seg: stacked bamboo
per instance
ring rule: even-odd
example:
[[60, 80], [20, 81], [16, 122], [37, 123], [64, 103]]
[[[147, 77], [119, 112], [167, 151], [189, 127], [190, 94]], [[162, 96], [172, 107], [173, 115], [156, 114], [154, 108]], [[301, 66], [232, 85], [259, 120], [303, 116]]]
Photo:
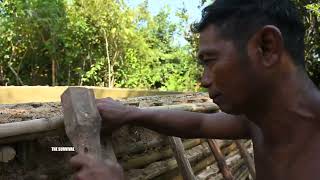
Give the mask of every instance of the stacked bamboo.
[[[16, 172], [20, 172], [23, 177], [27, 176], [36, 179], [40, 177], [46, 176], [57, 179], [69, 178], [68, 159], [75, 153], [60, 153], [61, 157], [55, 157], [55, 161], [60, 163], [56, 167], [48, 162], [52, 161], [51, 152], [48, 153], [45, 148], [52, 146], [66, 146], [71, 145], [64, 132], [62, 115], [60, 116], [55, 113], [55, 117], [51, 117], [49, 112], [45, 117], [39, 117], [32, 114], [36, 111], [31, 110], [28, 116], [37, 117], [33, 120], [3, 124], [0, 123], [0, 145], [9, 145], [13, 147], [25, 147], [25, 144], [30, 144], [38, 149], [34, 151], [28, 150], [28, 153], [23, 155], [24, 159], [21, 161], [28, 161], [37, 155], [37, 164], [48, 164], [31, 170], [23, 166], [27, 165], [18, 160], [11, 162], [14, 166], [6, 166], [5, 173]], [[164, 136], [152, 131], [143, 128], [131, 126], [125, 126], [113, 134], [113, 145], [117, 157], [124, 169], [128, 179], [182, 179], [172, 150], [169, 145], [168, 137]], [[203, 94], [190, 94], [186, 95], [145, 97], [123, 100], [124, 104], [138, 106], [142, 108], [151, 108], [193, 111], [211, 113], [218, 110], [217, 106], [209, 102], [208, 96]], [[186, 156], [190, 163], [194, 173], [198, 179], [222, 179], [217, 163], [210, 149], [206, 140], [196, 139], [182, 140], [186, 152]], [[239, 144], [233, 141], [218, 141], [222, 153], [226, 158], [226, 162], [235, 178], [243, 180], [249, 178], [249, 171], [246, 164], [242, 159], [238, 148]], [[245, 141], [244, 145], [246, 149], [251, 149], [250, 153], [252, 154], [252, 147], [250, 141]], [[21, 158], [21, 152], [27, 151], [23, 148], [17, 148], [17, 156]], [[60, 107], [57, 103], [52, 111], [56, 112], [60, 111]], [[38, 103], [37, 106], [31, 105], [34, 108], [41, 107]], [[20, 108], [12, 105], [11, 109]], [[21, 172], [22, 168], [27, 170]], [[0, 163], [0, 169], [2, 168]]]

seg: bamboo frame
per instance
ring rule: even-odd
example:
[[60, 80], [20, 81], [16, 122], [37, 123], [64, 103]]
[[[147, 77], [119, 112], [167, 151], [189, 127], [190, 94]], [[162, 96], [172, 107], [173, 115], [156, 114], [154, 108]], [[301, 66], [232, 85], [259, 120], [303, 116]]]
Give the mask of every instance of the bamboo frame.
[[[8, 142], [4, 139], [11, 139], [10, 142], [14, 142], [28, 139], [33, 138], [37, 138], [42, 137], [46, 132], [60, 129], [64, 129], [63, 116], [59, 117], [56, 117], [48, 119], [45, 118], [30, 120], [19, 122], [0, 124], [0, 144]], [[171, 105], [151, 107], [144, 108], [144, 109], [165, 110], [180, 110], [184, 111], [203, 112], [214, 112], [218, 110], [217, 104], [210, 103], [199, 103], [195, 104], [187, 104]]]

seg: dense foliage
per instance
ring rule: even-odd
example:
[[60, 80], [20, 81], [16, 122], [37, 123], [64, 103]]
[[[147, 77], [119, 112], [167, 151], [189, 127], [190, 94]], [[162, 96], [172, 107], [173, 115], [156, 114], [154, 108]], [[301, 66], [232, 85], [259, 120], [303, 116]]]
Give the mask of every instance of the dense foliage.
[[306, 10], [302, 11], [304, 16], [304, 21], [307, 28], [307, 31], [305, 39], [306, 49], [306, 59], [307, 69], [310, 76], [315, 83], [319, 86], [320, 86], [320, 2], [317, 0], [307, 1], [307, 2], [300, 0], [296, 0], [298, 5], [300, 5], [300, 7], [306, 7]]
[[[183, 9], [176, 13], [181, 22], [174, 22], [170, 20], [168, 8], [163, 9], [156, 15], [152, 15], [148, 10], [148, 0], [133, 9], [120, 0], [1, 0], [0, 5], [0, 85], [85, 85], [128, 88], [142, 88], [183, 91], [188, 90], [198, 90], [198, 80], [201, 71], [196, 62], [195, 57], [197, 46], [198, 35], [192, 34], [189, 29], [187, 12]], [[318, 0], [309, 1], [295, 0], [305, 20], [305, 24], [308, 29], [306, 39], [306, 56], [308, 72], [313, 80], [320, 86], [320, 5]], [[176, 38], [178, 33], [182, 34], [187, 41], [188, 45], [180, 45]], [[201, 0], [203, 4], [207, 0]]]
[[181, 22], [171, 22], [169, 18], [170, 8], [162, 9], [155, 17], [148, 12], [148, 2], [143, 3], [134, 9], [127, 6], [123, 1], [109, 0], [10, 0], [5, 0], [0, 3], [0, 21], [1, 25], [0, 32], [0, 85], [84, 85], [135, 88], [154, 88], [166, 90], [195, 90], [199, 74], [198, 65], [190, 54], [188, 45], [179, 45], [175, 39], [175, 34], [185, 29], [187, 18], [185, 11], [178, 12]]

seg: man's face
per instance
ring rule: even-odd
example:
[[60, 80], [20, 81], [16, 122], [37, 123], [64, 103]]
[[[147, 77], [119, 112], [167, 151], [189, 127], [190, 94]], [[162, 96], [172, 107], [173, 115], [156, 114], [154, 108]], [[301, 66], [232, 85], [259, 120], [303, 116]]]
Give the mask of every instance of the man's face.
[[224, 112], [232, 114], [243, 114], [247, 106], [251, 96], [250, 95], [253, 88], [251, 86], [256, 82], [250, 82], [255, 78], [251, 78], [253, 74], [250, 70], [249, 60], [245, 58], [241, 59], [237, 50], [233, 42], [232, 41], [223, 39], [219, 34], [219, 30], [213, 25], [208, 25], [200, 34], [200, 43], [198, 56], [201, 64], [203, 64], [204, 72], [201, 81], [203, 87], [207, 88], [210, 96], [213, 100], [220, 108]]

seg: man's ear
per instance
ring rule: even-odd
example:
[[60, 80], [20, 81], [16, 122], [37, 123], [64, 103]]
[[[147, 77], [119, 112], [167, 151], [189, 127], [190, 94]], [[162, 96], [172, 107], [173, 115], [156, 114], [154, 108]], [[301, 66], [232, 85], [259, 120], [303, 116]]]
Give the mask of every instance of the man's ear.
[[255, 60], [256, 60], [262, 65], [266, 67], [271, 67], [279, 62], [280, 62], [281, 56], [283, 52], [284, 48], [283, 38], [280, 30], [275, 26], [271, 25], [266, 25], [268, 26], [265, 26], [255, 33], [249, 41], [248, 50], [251, 57]]

